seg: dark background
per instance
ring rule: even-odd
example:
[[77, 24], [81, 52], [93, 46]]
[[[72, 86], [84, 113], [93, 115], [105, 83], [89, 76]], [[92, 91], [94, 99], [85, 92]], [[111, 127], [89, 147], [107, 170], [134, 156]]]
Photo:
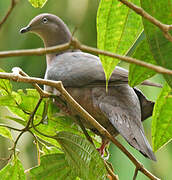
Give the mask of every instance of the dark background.
[[[76, 26], [77, 28], [75, 35], [82, 43], [95, 47], [96, 47], [96, 15], [99, 2], [98, 0], [48, 0], [47, 4], [41, 9], [34, 9], [27, 0], [19, 0], [14, 10], [7, 21], [0, 30], [0, 51], [20, 49], [38, 48], [43, 46], [43, 42], [35, 34], [26, 34], [22, 35], [18, 32], [22, 27], [26, 26], [33, 17], [41, 13], [52, 13], [57, 15], [62, 18], [72, 32], [73, 32]], [[158, 177], [166, 180], [170, 180], [172, 177], [171, 173], [172, 167], [172, 144], [170, 143], [156, 152], [157, 162], [153, 162], [143, 157], [142, 155], [132, 148], [119, 136], [118, 138], [145, 166], [149, 170]], [[0, 59], [0, 68], [2, 68], [9, 73], [13, 67], [21, 67], [27, 74], [31, 76], [43, 78], [46, 66], [45, 61], [45, 56], [29, 56], [25, 57], [16, 57]], [[132, 179], [134, 172], [134, 165], [129, 161], [127, 157], [120, 152], [114, 145], [111, 145], [109, 150], [111, 155], [110, 160], [113, 164], [115, 171], [119, 176], [120, 180]], [[20, 157], [25, 169], [30, 168], [37, 164], [37, 159], [36, 150], [32, 138], [28, 133], [20, 139], [18, 146], [20, 150]], [[156, 100], [161, 89], [149, 87], [141, 87], [141, 88], [147, 97], [152, 100]], [[8, 149], [10, 145], [5, 138], [0, 137], [0, 158], [8, 156]], [[10, 5], [10, 0], [0, 1], [0, 20], [3, 17]], [[151, 143], [151, 118], [150, 118], [144, 122], [146, 135]], [[30, 84], [18, 83], [13, 83], [14, 89], [25, 88], [30, 88]], [[153, 77], [152, 81], [164, 83], [161, 75]], [[8, 112], [4, 109], [0, 109], [0, 121], [3, 121], [3, 115]], [[145, 180], [149, 179], [140, 173], [139, 174], [137, 180]], [[4, 161], [0, 161], [0, 167], [3, 167], [7, 163]], [[127, 63], [120, 63], [121, 66], [128, 68]]]

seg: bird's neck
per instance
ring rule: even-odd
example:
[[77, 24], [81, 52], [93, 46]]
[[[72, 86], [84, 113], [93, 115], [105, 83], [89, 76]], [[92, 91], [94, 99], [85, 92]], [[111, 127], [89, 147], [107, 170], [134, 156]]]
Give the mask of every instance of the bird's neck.
[[[56, 34], [49, 34], [48, 37], [50, 38], [43, 38], [44, 40], [44, 46], [46, 47], [50, 47], [58, 45], [61, 45], [70, 41], [71, 37], [71, 35], [69, 32], [64, 35], [60, 35], [60, 36]], [[54, 57], [65, 52], [65, 51], [69, 51], [67, 50], [63, 51], [60, 51], [55, 53], [47, 54], [46, 56], [47, 66], [50, 66]]]

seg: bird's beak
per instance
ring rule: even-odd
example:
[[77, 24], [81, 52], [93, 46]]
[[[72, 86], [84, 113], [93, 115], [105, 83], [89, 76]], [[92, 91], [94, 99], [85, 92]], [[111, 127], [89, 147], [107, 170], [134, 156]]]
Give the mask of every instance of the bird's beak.
[[29, 26], [27, 26], [23, 28], [20, 30], [20, 33], [24, 33], [30, 31], [31, 27]]

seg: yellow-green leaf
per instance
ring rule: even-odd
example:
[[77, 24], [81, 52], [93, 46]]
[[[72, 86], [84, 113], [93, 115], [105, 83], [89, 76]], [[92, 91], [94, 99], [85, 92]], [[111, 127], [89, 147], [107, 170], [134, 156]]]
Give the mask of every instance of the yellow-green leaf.
[[42, 8], [45, 4], [47, 1], [48, 0], [29, 0], [29, 1], [33, 7], [38, 8]]

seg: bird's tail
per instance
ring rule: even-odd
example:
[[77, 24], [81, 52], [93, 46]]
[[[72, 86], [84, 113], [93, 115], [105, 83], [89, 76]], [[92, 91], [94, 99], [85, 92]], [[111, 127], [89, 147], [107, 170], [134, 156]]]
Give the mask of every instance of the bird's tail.
[[146, 157], [154, 161], [156, 161], [156, 158], [150, 145], [144, 134], [141, 129], [139, 129], [140, 131], [140, 136], [138, 137], [139, 139], [134, 138], [134, 142], [132, 141], [131, 141], [128, 143], [139, 151]]

